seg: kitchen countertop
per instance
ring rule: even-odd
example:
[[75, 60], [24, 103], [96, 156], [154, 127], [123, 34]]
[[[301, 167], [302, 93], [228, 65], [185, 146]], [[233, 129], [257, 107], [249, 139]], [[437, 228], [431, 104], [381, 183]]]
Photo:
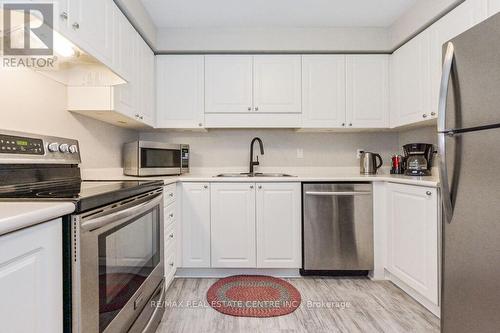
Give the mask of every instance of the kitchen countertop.
[[435, 187], [439, 187], [439, 179], [437, 170], [433, 170], [433, 176], [423, 177], [417, 177], [401, 175], [391, 175], [387, 170], [383, 170], [380, 174], [374, 175], [359, 175], [359, 168], [259, 168], [258, 172], [271, 173], [288, 173], [296, 177], [213, 177], [218, 174], [225, 173], [246, 172], [240, 168], [200, 168], [198, 169], [192, 169], [190, 173], [178, 176], [133, 177], [123, 175], [122, 169], [91, 169], [83, 170], [82, 177], [86, 180], [133, 180], [142, 179], [163, 180], [166, 185], [178, 182], [334, 182], [338, 181], [363, 182], [386, 182], [397, 183], [421, 186]]
[[75, 205], [71, 202], [48, 202], [30, 201], [10, 202], [0, 202], [0, 235], [2, 235], [13, 231], [51, 220], [72, 213], [75, 209]]

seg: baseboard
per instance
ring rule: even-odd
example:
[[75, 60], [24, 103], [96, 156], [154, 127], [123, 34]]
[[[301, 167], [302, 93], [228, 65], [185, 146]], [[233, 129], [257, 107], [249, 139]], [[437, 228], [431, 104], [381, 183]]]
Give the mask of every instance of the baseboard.
[[220, 278], [235, 275], [269, 275], [277, 277], [292, 278], [300, 278], [299, 269], [265, 269], [243, 268], [177, 268], [175, 276], [177, 278]]

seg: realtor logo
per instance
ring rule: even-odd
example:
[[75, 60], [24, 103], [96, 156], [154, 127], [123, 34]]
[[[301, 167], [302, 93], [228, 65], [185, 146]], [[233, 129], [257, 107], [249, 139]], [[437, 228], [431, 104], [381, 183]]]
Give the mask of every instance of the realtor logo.
[[2, 8], [3, 10], [3, 56], [52, 56], [54, 39], [53, 34], [53, 4], [45, 3], [5, 3]]

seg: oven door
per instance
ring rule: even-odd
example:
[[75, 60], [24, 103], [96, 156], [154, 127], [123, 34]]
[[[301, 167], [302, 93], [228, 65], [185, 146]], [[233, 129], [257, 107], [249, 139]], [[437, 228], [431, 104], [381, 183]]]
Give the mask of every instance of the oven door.
[[172, 144], [164, 144], [149, 142], [144, 142], [140, 141], [138, 146], [139, 151], [138, 155], [139, 161], [139, 175], [142, 176], [165, 175], [174, 175], [181, 174], [182, 164], [180, 145]]
[[77, 216], [73, 217], [73, 260], [72, 279], [73, 331], [85, 333], [90, 332], [126, 332], [140, 313], [164, 277], [163, 246], [163, 197], [160, 190], [145, 195]]

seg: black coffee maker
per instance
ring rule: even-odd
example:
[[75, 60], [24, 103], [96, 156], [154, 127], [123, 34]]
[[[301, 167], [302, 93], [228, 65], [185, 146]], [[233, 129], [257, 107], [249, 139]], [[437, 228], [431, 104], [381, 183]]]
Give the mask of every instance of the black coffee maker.
[[431, 176], [431, 171], [434, 152], [435, 154], [434, 148], [432, 144], [420, 143], [412, 143], [403, 146], [403, 150], [405, 155], [405, 165], [406, 169], [405, 174], [411, 176]]

